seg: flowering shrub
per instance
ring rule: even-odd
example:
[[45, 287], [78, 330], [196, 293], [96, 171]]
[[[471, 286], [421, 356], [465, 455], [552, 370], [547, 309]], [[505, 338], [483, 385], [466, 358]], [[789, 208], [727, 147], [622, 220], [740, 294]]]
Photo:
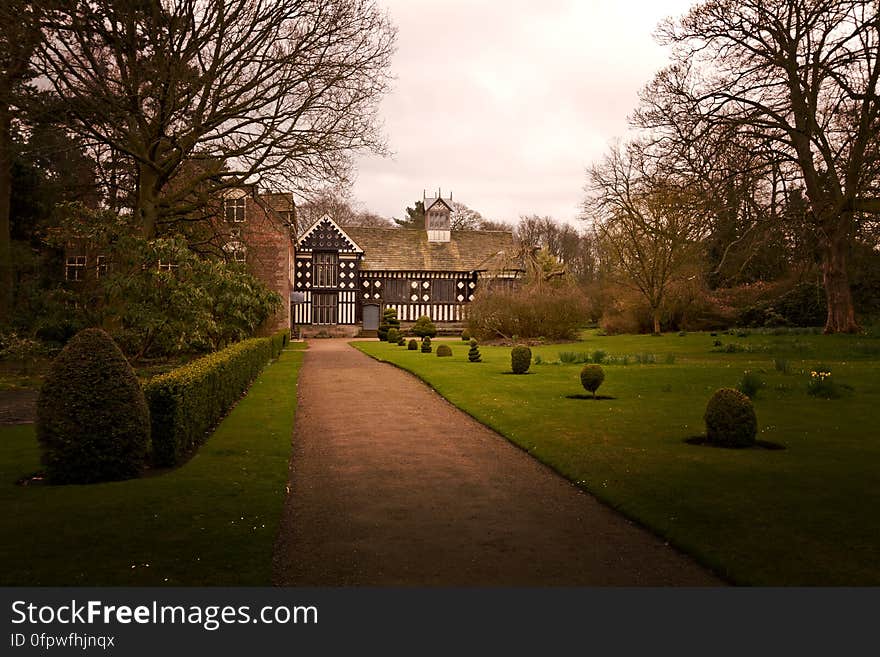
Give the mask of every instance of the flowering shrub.
[[840, 392], [832, 376], [831, 370], [826, 366], [818, 366], [810, 372], [810, 378], [807, 385], [807, 391], [809, 395], [827, 399], [834, 399], [840, 397]]

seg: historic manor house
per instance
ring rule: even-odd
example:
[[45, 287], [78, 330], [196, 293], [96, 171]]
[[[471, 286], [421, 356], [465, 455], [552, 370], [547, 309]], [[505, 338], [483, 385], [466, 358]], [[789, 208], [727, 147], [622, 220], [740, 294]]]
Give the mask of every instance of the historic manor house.
[[[254, 185], [227, 191], [218, 210], [219, 232], [227, 238], [224, 247], [228, 257], [245, 263], [250, 271], [283, 297], [283, 309], [264, 326], [265, 333], [288, 327], [305, 336], [319, 333], [346, 336], [376, 329], [383, 309], [394, 308], [405, 325], [426, 314], [437, 324], [460, 324], [464, 317], [464, 308], [486, 284], [509, 284], [523, 274], [516, 260], [512, 233], [503, 231], [451, 231], [452, 198], [424, 197], [425, 229], [340, 226], [327, 214], [308, 226], [297, 226], [296, 209], [290, 194], [260, 194]], [[83, 267], [101, 265], [97, 255], [95, 263], [87, 263], [87, 255], [68, 251], [66, 277], [77, 281]]]

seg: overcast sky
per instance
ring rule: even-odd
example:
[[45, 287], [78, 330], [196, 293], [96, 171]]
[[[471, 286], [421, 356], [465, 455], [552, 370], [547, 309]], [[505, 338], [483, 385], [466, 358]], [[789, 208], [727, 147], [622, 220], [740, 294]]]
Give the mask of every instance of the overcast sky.
[[636, 106], [638, 90], [667, 62], [668, 52], [656, 44], [651, 35], [662, 18], [682, 15], [693, 0], [622, 1], [560, 0], [378, 0], [388, 11], [398, 30], [398, 50], [393, 62], [394, 88], [381, 105], [381, 116], [393, 155], [389, 158], [360, 157], [353, 196], [365, 207], [386, 216], [403, 217], [405, 207], [438, 187], [489, 218], [514, 221], [522, 214], [550, 215], [564, 221], [577, 217], [587, 166], [602, 156], [610, 141], [627, 133], [627, 117]]

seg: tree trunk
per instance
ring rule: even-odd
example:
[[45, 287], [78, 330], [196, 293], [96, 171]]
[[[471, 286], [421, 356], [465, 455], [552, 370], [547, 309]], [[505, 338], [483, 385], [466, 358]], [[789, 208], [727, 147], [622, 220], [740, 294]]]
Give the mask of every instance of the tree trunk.
[[11, 172], [12, 148], [10, 131], [11, 127], [11, 119], [8, 106], [4, 105], [0, 110], [0, 322], [7, 320], [10, 316], [13, 302], [13, 275], [11, 241], [10, 200], [11, 196]]
[[653, 331], [654, 335], [661, 335], [660, 309], [659, 308], [652, 309]]
[[142, 235], [148, 239], [155, 237], [158, 226], [159, 213], [158, 204], [158, 175], [148, 165], [141, 163], [138, 166], [138, 180], [137, 195], [135, 212], [140, 222]]
[[854, 309], [848, 275], [848, 255], [850, 243], [841, 229], [830, 235], [822, 250], [822, 270], [827, 302], [827, 317], [824, 333], [855, 333], [861, 330], [855, 319]]

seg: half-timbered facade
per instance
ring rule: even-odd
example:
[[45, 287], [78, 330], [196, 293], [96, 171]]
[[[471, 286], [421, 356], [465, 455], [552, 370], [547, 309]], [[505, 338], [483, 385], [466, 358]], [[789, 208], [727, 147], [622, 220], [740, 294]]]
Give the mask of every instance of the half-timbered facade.
[[345, 327], [360, 328], [365, 318], [365, 309], [371, 306], [379, 309], [394, 308], [402, 322], [412, 322], [424, 315], [439, 323], [459, 323], [464, 320], [466, 306], [487, 280], [515, 281], [522, 270], [512, 265], [514, 254], [512, 233], [503, 231], [454, 231], [450, 229], [451, 205], [442, 198], [425, 199], [425, 229], [361, 227], [339, 227], [330, 216], [324, 216], [305, 231], [296, 242], [295, 252], [294, 295], [299, 301], [293, 308], [293, 322], [300, 327]]

